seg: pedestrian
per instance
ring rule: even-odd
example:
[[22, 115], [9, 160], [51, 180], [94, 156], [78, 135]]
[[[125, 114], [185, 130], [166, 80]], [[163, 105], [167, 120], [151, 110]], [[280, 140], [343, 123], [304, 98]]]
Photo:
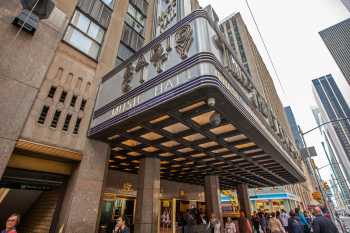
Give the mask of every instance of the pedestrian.
[[230, 216], [229, 218], [228, 216], [227, 221], [225, 225], [225, 233], [236, 233], [236, 228], [235, 224], [232, 220]]
[[201, 213], [200, 216], [200, 224], [205, 224], [206, 225], [208, 221], [207, 220], [204, 213]]
[[260, 221], [258, 213], [255, 211], [253, 212], [252, 221], [254, 230], [256, 233], [260, 233], [259, 227], [260, 225]]
[[250, 221], [246, 216], [245, 211], [241, 210], [240, 212], [239, 225], [239, 232], [242, 233], [253, 233], [252, 227]]
[[266, 232], [269, 233], [270, 233], [269, 218], [270, 220], [270, 213], [265, 213], [264, 216], [265, 214], [266, 224]]
[[269, 228], [271, 233], [285, 233], [285, 231], [279, 219], [276, 218], [276, 214], [275, 213], [271, 213], [271, 217], [269, 221], [269, 226], [270, 226]]
[[321, 214], [323, 213], [319, 207], [316, 207], [314, 211], [315, 211], [315, 216], [316, 216], [313, 221], [312, 228], [313, 226], [313, 232], [316, 233], [339, 233], [339, 232], [336, 226], [331, 220]]
[[2, 231], [0, 232], [3, 233], [17, 233], [16, 228], [20, 221], [20, 215], [15, 213], [10, 215], [6, 222], [6, 228]]
[[217, 219], [215, 214], [213, 213], [212, 212], [211, 217], [209, 223], [209, 224], [211, 231], [211, 232], [216, 233], [220, 233], [221, 231], [221, 224], [219, 220]]
[[303, 226], [300, 222], [300, 220], [295, 211], [293, 210], [291, 210], [289, 214], [290, 216], [288, 220], [288, 233], [303, 233]]
[[305, 217], [303, 212], [301, 211], [299, 207], [297, 207], [296, 209], [295, 207], [295, 212], [299, 218], [304, 230], [303, 229], [304, 233], [309, 233], [310, 231], [310, 226], [307, 221]]
[[282, 209], [281, 212], [280, 216], [280, 220], [282, 224], [282, 225], [287, 233], [288, 231], [288, 220], [289, 216], [288, 215], [284, 209]]
[[264, 213], [263, 212], [259, 212], [259, 217], [261, 229], [262, 229], [263, 233], [267, 233], [267, 220]]
[[114, 230], [114, 233], [130, 233], [130, 231], [128, 227], [126, 225], [126, 220], [124, 216], [121, 216], [117, 218], [117, 223]]

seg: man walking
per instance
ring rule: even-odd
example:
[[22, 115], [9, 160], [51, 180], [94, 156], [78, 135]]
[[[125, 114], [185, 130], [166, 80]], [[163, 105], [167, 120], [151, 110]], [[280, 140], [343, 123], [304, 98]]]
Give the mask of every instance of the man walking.
[[288, 215], [284, 209], [281, 210], [280, 220], [282, 224], [282, 225], [284, 228], [287, 233], [288, 231], [288, 220], [289, 216]]
[[312, 225], [313, 227], [313, 232], [316, 233], [339, 233], [339, 232], [336, 226], [331, 220], [321, 214], [323, 213], [319, 207], [316, 207], [314, 211], [315, 211], [315, 218]]

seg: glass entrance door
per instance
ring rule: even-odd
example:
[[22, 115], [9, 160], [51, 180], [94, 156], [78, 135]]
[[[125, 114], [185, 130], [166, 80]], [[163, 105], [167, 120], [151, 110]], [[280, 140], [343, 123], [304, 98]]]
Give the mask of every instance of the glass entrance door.
[[115, 226], [117, 218], [121, 216], [125, 216], [127, 226], [130, 228], [130, 232], [132, 233], [134, 229], [134, 224], [135, 202], [135, 198], [130, 198], [118, 197], [112, 194], [105, 195], [105, 196], [102, 208], [99, 233], [112, 233]]

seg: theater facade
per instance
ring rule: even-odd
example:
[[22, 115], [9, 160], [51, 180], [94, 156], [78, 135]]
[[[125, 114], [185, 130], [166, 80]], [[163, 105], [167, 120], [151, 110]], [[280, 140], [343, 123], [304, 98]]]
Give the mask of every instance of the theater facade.
[[122, 214], [128, 215], [135, 232], [156, 232], [160, 229], [168, 228], [175, 232], [178, 215], [193, 207], [206, 214], [215, 213], [222, 219], [222, 211], [220, 205], [220, 189], [236, 189], [240, 207], [250, 215], [248, 187], [264, 187], [285, 185], [305, 181], [302, 172], [295, 162], [297, 153], [282, 127], [253, 83], [250, 76], [236, 59], [234, 51], [226, 41], [215, 20], [207, 11], [200, 9], [186, 15], [186, 3], [179, 1], [159, 1], [156, 22], [155, 38], [128, 59], [105, 75], [99, 88], [88, 136], [93, 139], [109, 144], [111, 148], [109, 164], [110, 169], [102, 212], [101, 229], [108, 231], [111, 217]]

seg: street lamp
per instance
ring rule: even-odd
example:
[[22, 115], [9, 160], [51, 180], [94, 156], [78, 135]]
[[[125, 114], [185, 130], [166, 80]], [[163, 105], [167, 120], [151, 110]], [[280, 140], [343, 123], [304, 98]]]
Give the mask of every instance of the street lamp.
[[331, 123], [350, 119], [350, 117], [345, 117], [347, 118], [341, 118], [333, 120], [326, 122], [323, 123], [305, 132], [304, 133], [298, 125], [299, 132], [301, 136], [306, 152], [307, 158], [306, 160], [308, 164], [311, 168], [312, 174], [316, 179], [316, 182], [319, 190], [321, 194], [323, 200], [327, 208], [327, 209], [331, 211], [331, 216], [334, 222], [335, 222], [335, 218], [334, 215], [332, 207], [331, 209], [325, 195], [323, 188], [321, 186], [319, 178], [319, 173], [315, 171], [317, 169], [311, 163], [311, 156], [309, 151], [305, 140], [304, 135], [309, 133], [327, 124]]

